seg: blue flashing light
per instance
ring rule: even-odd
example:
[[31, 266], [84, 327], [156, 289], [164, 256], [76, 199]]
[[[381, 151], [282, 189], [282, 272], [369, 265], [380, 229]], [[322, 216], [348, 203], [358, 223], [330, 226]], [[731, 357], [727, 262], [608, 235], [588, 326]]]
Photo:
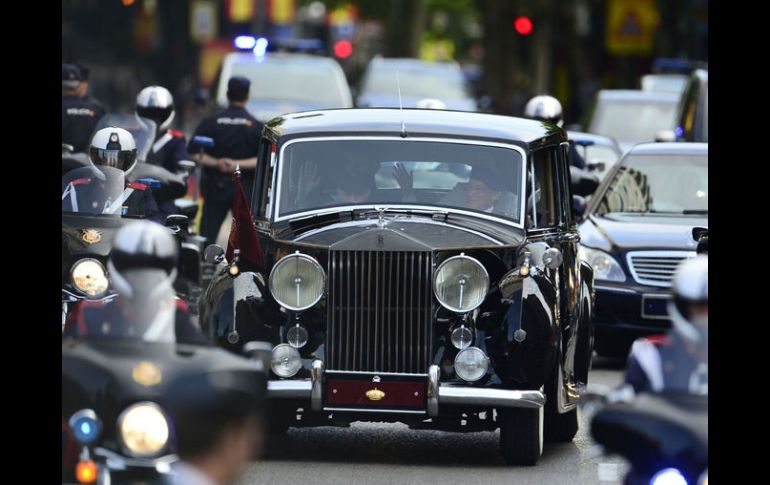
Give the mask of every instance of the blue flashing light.
[[682, 126], [677, 126], [675, 129], [675, 134], [677, 138], [680, 138], [684, 136], [684, 130]]
[[680, 471], [674, 468], [667, 468], [660, 471], [653, 476], [650, 482], [650, 485], [688, 485], [687, 481]]
[[234, 39], [234, 43], [235, 47], [239, 49], [250, 50], [254, 48], [258, 40], [252, 36], [239, 35]]
[[267, 39], [263, 37], [261, 37], [255, 40], [255, 44], [253, 48], [253, 52], [256, 57], [260, 58], [264, 57], [268, 47], [269, 43]]
[[98, 421], [86, 416], [87, 417], [82, 417], [78, 420], [76, 425], [73, 430], [74, 437], [80, 444], [90, 444], [96, 441], [100, 435], [101, 429]]

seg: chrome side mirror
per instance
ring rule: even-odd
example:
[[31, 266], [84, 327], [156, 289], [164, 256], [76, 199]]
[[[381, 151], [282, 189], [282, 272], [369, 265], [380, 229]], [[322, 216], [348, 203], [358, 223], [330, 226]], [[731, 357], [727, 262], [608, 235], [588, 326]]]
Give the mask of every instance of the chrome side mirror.
[[561, 251], [557, 248], [552, 247], [546, 250], [543, 254], [542, 259], [544, 266], [552, 270], [557, 268], [562, 265], [563, 260], [563, 256]]

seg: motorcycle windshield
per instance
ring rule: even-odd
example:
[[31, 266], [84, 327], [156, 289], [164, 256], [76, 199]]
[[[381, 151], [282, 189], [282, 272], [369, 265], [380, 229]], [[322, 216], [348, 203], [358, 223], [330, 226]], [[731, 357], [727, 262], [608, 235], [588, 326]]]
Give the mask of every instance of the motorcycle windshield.
[[85, 167], [71, 170], [62, 176], [62, 213], [76, 213], [94, 215], [110, 215], [121, 218], [124, 212], [123, 208], [125, 201], [130, 194], [129, 189], [125, 189], [125, 174], [122, 170], [111, 167], [90, 165]]
[[127, 114], [108, 113], [100, 119], [96, 126], [95, 131], [111, 126], [125, 129], [133, 136], [136, 144], [137, 152], [137, 160], [142, 161], [146, 160], [153, 143], [156, 131], [156, 123], [148, 118], [141, 117], [135, 114]]

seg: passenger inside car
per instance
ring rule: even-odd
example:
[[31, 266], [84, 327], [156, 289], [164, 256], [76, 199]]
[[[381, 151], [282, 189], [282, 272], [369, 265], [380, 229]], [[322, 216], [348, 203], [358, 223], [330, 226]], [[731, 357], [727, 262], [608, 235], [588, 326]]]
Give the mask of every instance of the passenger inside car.
[[516, 195], [506, 189], [505, 179], [488, 166], [478, 164], [473, 167], [468, 183], [457, 183], [454, 188], [441, 199], [440, 203], [455, 206], [466, 207], [470, 209], [503, 215], [511, 217], [515, 214], [518, 201]]

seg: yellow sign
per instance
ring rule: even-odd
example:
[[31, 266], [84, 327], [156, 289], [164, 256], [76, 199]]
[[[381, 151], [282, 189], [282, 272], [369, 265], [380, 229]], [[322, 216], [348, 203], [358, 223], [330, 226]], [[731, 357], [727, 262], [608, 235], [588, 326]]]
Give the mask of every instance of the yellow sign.
[[454, 57], [455, 47], [453, 42], [448, 39], [425, 39], [421, 42], [419, 55], [420, 59], [433, 62], [451, 61]]
[[280, 25], [290, 24], [294, 22], [295, 12], [295, 0], [271, 0], [271, 6], [270, 15], [272, 23]]
[[147, 361], [142, 361], [135, 366], [132, 371], [132, 377], [134, 381], [143, 386], [148, 387], [155, 385], [161, 382], [162, 376], [160, 369], [151, 362]]
[[660, 17], [654, 0], [608, 0], [606, 40], [606, 48], [609, 53], [615, 55], [651, 55], [653, 51], [655, 33], [660, 23]]
[[239, 23], [248, 22], [254, 17], [255, 11], [255, 7], [254, 0], [231, 0], [228, 2], [228, 15], [231, 22]]
[[367, 398], [373, 401], [378, 401], [382, 399], [385, 395], [386, 394], [382, 391], [376, 388], [373, 389], [366, 392], [366, 394]]

